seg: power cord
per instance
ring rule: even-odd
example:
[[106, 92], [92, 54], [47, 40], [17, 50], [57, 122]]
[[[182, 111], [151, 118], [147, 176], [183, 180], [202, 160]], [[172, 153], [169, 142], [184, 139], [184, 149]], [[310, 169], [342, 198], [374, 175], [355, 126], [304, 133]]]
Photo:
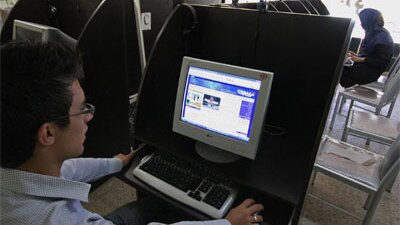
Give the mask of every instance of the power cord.
[[284, 128], [276, 126], [269, 124], [265, 124], [264, 127], [264, 132], [265, 132], [270, 135], [279, 136], [285, 134], [287, 130]]

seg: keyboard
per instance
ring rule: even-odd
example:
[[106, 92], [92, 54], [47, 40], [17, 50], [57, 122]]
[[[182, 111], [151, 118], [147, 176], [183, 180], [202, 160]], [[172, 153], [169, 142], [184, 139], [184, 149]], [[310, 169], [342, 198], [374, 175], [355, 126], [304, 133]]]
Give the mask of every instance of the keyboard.
[[176, 200], [202, 212], [216, 219], [222, 218], [230, 208], [237, 194], [237, 187], [236, 189], [230, 180], [218, 175], [203, 167], [167, 154], [153, 153], [142, 158], [141, 162], [133, 171], [133, 175], [147, 184], [168, 196]]

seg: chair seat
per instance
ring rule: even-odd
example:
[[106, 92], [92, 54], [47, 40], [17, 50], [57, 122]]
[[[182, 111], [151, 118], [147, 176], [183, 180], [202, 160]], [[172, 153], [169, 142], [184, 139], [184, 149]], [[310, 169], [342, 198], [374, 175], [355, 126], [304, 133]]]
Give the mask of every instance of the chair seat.
[[[380, 183], [380, 175], [383, 162], [383, 156], [370, 152], [349, 144], [328, 137], [327, 136], [321, 144], [320, 151], [315, 163], [317, 164], [315, 166], [318, 171], [318, 167], [323, 167], [328, 168], [339, 175], [335, 177], [340, 177], [340, 174], [345, 175], [342, 177], [349, 177], [354, 180], [372, 187], [369, 189], [377, 189]], [[327, 173], [325, 169], [319, 172]], [[344, 179], [343, 182], [347, 182]], [[364, 189], [365, 185], [363, 185]]]
[[[312, 178], [313, 185], [317, 172], [322, 173], [330, 177], [360, 190], [369, 193], [364, 206], [366, 213], [362, 221], [362, 225], [371, 225], [372, 219], [385, 190], [389, 190], [399, 173], [400, 165], [400, 135], [396, 138], [386, 153], [382, 156], [368, 151], [338, 140], [325, 136], [322, 141], [319, 150], [317, 158], [314, 165], [314, 174]], [[325, 201], [322, 201], [347, 214], [358, 218], [348, 211], [340, 207]]]
[[385, 86], [385, 84], [388, 78], [387, 75], [388, 75], [386, 71], [385, 73], [380, 76], [377, 81], [372, 82], [364, 85], [361, 86], [363, 86], [376, 89], [381, 90], [383, 90]]
[[349, 128], [374, 135], [380, 136], [382, 138], [389, 138], [393, 140], [399, 135], [400, 131], [400, 122], [395, 120], [373, 114], [367, 112], [359, 111], [353, 111], [352, 114], [351, 119], [349, 122]]
[[375, 106], [379, 104], [384, 93], [373, 89], [357, 85], [343, 91], [342, 94], [351, 99], [353, 98], [357, 98], [357, 101], [367, 104]]

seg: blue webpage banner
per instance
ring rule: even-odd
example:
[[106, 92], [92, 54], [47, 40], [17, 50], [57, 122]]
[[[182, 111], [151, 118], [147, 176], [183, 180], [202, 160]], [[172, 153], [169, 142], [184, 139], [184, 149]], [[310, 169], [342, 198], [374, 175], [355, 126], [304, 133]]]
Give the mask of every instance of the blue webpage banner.
[[192, 84], [199, 86], [226, 93], [236, 95], [253, 99], [257, 99], [258, 94], [258, 90], [242, 87], [235, 85], [220, 82], [214, 81], [200, 77], [189, 75], [189, 83]]

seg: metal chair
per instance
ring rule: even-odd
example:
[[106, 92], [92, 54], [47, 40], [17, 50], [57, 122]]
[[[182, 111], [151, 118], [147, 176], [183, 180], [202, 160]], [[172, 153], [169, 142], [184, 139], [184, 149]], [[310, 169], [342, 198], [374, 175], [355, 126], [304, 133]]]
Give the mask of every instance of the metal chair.
[[400, 121], [388, 118], [363, 111], [351, 110], [350, 114], [341, 139], [342, 141], [346, 142], [349, 134], [350, 135], [356, 136], [367, 139], [367, 144], [369, 144], [369, 140], [373, 140], [373, 141], [387, 145], [392, 145], [397, 136], [400, 134]]
[[363, 218], [359, 218], [351, 213], [339, 207], [327, 202], [316, 196], [309, 194], [310, 196], [320, 200], [349, 215], [361, 220], [363, 225], [369, 225], [371, 222], [376, 209], [384, 193], [390, 186], [396, 178], [400, 167], [400, 139], [398, 137], [384, 156], [379, 155], [338, 140], [326, 136], [321, 143], [320, 149], [314, 167], [314, 174], [312, 180], [313, 184], [317, 171], [367, 193], [368, 197], [364, 205], [366, 212]]
[[389, 75], [389, 78], [385, 85], [383, 92], [375, 89], [357, 85], [344, 90], [339, 92], [337, 98], [335, 106], [330, 124], [329, 129], [332, 129], [337, 113], [342, 111], [342, 104], [340, 104], [341, 100], [343, 102], [349, 99], [350, 101], [349, 109], [346, 117], [347, 121], [354, 102], [358, 102], [375, 108], [374, 113], [378, 115], [381, 114], [381, 110], [385, 107], [389, 105], [389, 110], [385, 117], [390, 117], [393, 110], [396, 99], [400, 91], [400, 60], [397, 60], [393, 66], [393, 69]]

